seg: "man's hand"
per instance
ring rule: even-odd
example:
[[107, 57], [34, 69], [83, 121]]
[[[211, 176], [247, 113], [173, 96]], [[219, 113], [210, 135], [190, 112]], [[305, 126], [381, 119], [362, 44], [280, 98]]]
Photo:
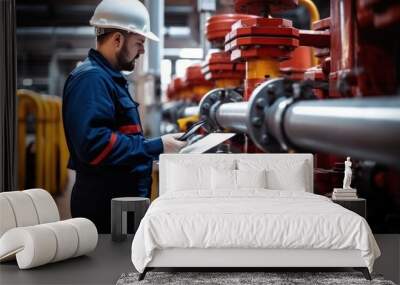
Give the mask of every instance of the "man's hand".
[[184, 133], [176, 133], [172, 134], [168, 134], [161, 136], [161, 137], [163, 144], [164, 149], [164, 153], [177, 153], [185, 146], [186, 146], [187, 143], [188, 142], [176, 140]]

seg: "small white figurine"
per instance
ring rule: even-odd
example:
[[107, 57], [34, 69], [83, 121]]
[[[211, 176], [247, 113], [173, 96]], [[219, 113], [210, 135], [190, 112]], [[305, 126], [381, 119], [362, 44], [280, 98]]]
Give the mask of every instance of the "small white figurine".
[[352, 168], [351, 170], [352, 162], [350, 161], [350, 157], [347, 157], [346, 161], [344, 162], [345, 166], [344, 176], [343, 185], [343, 189], [352, 189], [350, 185], [351, 185], [352, 175]]

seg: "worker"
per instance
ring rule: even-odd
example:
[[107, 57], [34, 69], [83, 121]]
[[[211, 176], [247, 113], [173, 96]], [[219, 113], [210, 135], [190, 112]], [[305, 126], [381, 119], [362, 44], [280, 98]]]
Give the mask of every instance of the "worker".
[[138, 103], [133, 100], [128, 91], [127, 82], [121, 71], [133, 71], [136, 59], [144, 52], [144, 43], [146, 39], [158, 41], [157, 36], [151, 32], [149, 14], [145, 6], [139, 0], [103, 0], [97, 7], [90, 22], [95, 28], [97, 39], [96, 49], [91, 49], [86, 60], [72, 71], [65, 84], [63, 98], [63, 119], [67, 143], [70, 153], [69, 168], [76, 170], [76, 179], [71, 195], [71, 217], [85, 217], [94, 222], [99, 233], [110, 233], [110, 223], [111, 199], [115, 197], [132, 196], [149, 197], [151, 186], [152, 162], [162, 153], [173, 153], [179, 151], [186, 143], [175, 139], [181, 134], [168, 134], [158, 138], [148, 139], [144, 137], [138, 111]]

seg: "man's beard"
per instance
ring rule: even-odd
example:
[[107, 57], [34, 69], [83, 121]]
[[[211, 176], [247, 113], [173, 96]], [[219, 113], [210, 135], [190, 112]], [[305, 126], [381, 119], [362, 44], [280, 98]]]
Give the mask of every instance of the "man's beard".
[[120, 70], [125, 71], [133, 71], [135, 67], [135, 61], [139, 56], [138, 54], [134, 59], [130, 61], [126, 60], [127, 57], [128, 59], [128, 53], [125, 43], [119, 53], [117, 53], [117, 59], [119, 67]]

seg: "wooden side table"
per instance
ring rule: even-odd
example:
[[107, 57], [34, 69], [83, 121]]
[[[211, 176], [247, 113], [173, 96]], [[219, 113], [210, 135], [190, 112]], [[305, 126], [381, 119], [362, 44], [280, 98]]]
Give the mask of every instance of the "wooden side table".
[[122, 197], [120, 198], [113, 198], [111, 201], [111, 235], [113, 241], [124, 241], [127, 237], [127, 212], [134, 212], [134, 233], [139, 226], [141, 220], [144, 216], [149, 206], [150, 202], [149, 198], [137, 197]]
[[344, 200], [336, 199], [332, 199], [333, 202], [338, 204], [345, 208], [350, 210], [356, 213], [366, 219], [366, 199], [360, 198], [355, 198], [353, 199], [348, 199]]

